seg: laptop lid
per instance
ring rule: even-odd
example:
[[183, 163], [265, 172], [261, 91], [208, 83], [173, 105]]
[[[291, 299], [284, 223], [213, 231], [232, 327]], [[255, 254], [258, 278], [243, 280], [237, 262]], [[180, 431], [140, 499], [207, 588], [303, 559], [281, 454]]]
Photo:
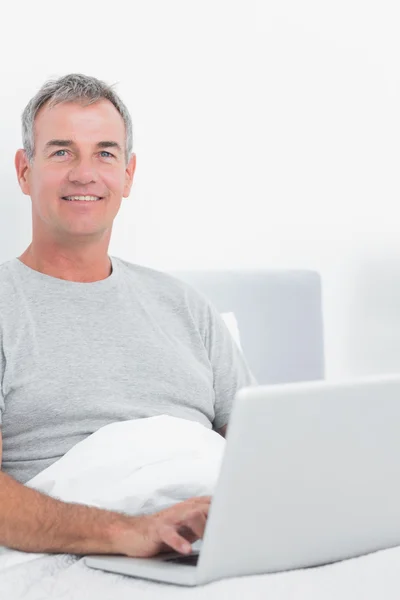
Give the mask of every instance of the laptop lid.
[[400, 375], [393, 375], [339, 383], [317, 382], [244, 388], [238, 392], [228, 429], [226, 449], [209, 516], [199, 563], [199, 580], [210, 580], [223, 577], [271, 572], [328, 563], [400, 544]]

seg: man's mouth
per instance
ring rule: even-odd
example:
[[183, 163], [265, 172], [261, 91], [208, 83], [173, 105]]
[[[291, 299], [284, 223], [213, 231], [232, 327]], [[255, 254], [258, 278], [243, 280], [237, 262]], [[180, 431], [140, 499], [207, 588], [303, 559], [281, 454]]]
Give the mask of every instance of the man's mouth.
[[103, 197], [88, 195], [74, 195], [72, 196], [66, 196], [62, 197], [62, 200], [73, 202], [73, 201], [86, 202], [95, 202], [103, 199]]

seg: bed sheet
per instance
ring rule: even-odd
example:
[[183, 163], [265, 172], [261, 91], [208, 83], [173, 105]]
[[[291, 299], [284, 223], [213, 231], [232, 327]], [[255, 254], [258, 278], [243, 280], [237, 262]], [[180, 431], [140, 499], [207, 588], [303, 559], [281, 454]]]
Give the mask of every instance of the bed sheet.
[[326, 566], [279, 573], [226, 579], [194, 588], [188, 588], [167, 584], [153, 582], [91, 569], [85, 565], [81, 557], [66, 555], [49, 555], [3, 570], [0, 574], [0, 598], [10, 600], [84, 600], [88, 598], [126, 600], [136, 598], [143, 600], [195, 600], [244, 600], [242, 598], [278, 600], [398, 600], [400, 596], [400, 548], [394, 548]]

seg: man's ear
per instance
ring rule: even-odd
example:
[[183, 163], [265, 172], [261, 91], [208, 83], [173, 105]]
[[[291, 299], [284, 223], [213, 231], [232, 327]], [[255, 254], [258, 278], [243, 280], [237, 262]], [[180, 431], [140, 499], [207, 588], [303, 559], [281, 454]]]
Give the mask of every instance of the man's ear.
[[128, 197], [130, 193], [131, 188], [136, 167], [136, 156], [133, 152], [132, 154], [125, 171], [125, 182], [123, 194], [123, 197]]
[[26, 195], [30, 195], [30, 190], [29, 179], [28, 175], [30, 166], [24, 149], [20, 149], [16, 152], [15, 159], [15, 166], [17, 174], [18, 182], [22, 191]]

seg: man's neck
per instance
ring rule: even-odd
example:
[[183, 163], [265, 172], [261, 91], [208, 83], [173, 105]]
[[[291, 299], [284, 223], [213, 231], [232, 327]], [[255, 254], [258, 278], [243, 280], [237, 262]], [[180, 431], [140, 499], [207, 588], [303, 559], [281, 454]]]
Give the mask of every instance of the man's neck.
[[32, 269], [47, 275], [64, 280], [78, 282], [93, 282], [105, 279], [111, 275], [112, 267], [110, 259], [107, 253], [104, 257], [98, 257], [94, 260], [83, 260], [82, 257], [72, 257], [65, 254], [54, 256], [37, 256], [30, 245], [22, 255], [18, 257], [21, 262]]

